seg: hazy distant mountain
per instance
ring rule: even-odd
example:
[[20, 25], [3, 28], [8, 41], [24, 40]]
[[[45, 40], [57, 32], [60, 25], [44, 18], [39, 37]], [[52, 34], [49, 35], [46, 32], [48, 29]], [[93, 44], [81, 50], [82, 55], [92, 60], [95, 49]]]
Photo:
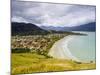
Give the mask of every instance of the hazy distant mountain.
[[63, 31], [64, 27], [60, 27], [48, 26], [41, 26], [40, 28], [47, 30], [52, 30], [59, 31]]
[[93, 23], [84, 24], [79, 26], [69, 27], [59, 27], [47, 26], [41, 26], [41, 28], [46, 30], [50, 30], [63, 31], [95, 31], [96, 29], [96, 22], [91, 22]]
[[11, 27], [12, 35], [38, 35], [36, 34], [41, 35], [48, 34], [49, 32], [43, 29], [42, 29], [34, 24], [28, 23], [22, 23], [12, 22], [11, 25], [12, 23]]

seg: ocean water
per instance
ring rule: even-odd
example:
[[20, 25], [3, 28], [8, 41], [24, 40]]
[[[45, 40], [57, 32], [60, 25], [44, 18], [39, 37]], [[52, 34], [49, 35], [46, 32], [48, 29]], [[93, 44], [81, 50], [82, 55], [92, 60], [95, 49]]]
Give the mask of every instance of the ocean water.
[[94, 61], [95, 63], [96, 57], [95, 58], [96, 54], [95, 56], [96, 50], [96, 45], [95, 32], [81, 32], [79, 33], [84, 33], [88, 35], [86, 36], [82, 35], [84, 36], [77, 35], [79, 36], [75, 35], [74, 34], [73, 39], [70, 40], [67, 46], [68, 46], [68, 48], [73, 56], [77, 57], [79, 60], [84, 61]]
[[50, 50], [48, 54], [49, 55], [55, 58], [60, 59], [69, 59], [77, 61], [86, 62], [94, 61], [95, 63], [95, 56], [96, 48], [95, 41], [96, 43], [95, 36], [95, 32], [77, 32], [80, 33], [84, 33], [88, 35], [84, 36], [86, 35], [72, 35], [66, 36], [63, 38], [54, 43]]

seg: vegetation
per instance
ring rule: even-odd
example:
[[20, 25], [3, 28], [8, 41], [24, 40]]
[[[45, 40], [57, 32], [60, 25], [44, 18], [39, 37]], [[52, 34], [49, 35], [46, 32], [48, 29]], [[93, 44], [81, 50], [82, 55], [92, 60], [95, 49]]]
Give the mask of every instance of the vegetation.
[[78, 63], [72, 60], [67, 60], [59, 59], [49, 58], [43, 55], [40, 55], [36, 53], [12, 53], [12, 75], [19, 74], [33, 73], [36, 72], [46, 72], [61, 71], [65, 71], [80, 70], [95, 69], [95, 63]]
[[12, 49], [12, 53], [26, 53], [30, 52], [30, 49], [26, 48], [14, 48], [16, 49]]
[[12, 34], [13, 36], [18, 35], [22, 36], [31, 35], [45, 35], [49, 33], [48, 31], [42, 29], [34, 24], [28, 23], [24, 23], [12, 22], [11, 25], [12, 23], [11, 28]]

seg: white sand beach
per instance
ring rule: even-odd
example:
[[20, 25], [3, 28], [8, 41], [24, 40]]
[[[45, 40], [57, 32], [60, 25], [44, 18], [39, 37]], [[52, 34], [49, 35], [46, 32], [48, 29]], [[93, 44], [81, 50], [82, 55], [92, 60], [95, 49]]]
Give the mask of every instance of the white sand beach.
[[70, 36], [67, 36], [63, 38], [60, 40], [59, 40], [56, 42], [54, 44], [50, 50], [48, 54], [49, 55], [55, 58], [62, 59], [67, 59], [72, 60], [79, 61], [77, 57], [76, 59], [75, 55], [74, 57], [68, 48], [68, 43], [71, 42], [69, 41], [73, 39], [73, 36], [69, 35]]

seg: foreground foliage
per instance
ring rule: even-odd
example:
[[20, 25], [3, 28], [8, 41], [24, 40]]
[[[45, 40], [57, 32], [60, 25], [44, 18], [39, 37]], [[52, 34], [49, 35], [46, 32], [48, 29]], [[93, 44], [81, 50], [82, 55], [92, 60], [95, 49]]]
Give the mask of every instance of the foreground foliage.
[[72, 60], [68, 60], [58, 59], [50, 58], [49, 56], [49, 58], [43, 55], [41, 55], [34, 53], [12, 53], [12, 73], [13, 75], [18, 74], [23, 74], [21, 73], [25, 74], [27, 73], [42, 72], [46, 72], [61, 71], [67, 71], [80, 70], [95, 69], [95, 65], [96, 67], [95, 63], [78, 63]]

